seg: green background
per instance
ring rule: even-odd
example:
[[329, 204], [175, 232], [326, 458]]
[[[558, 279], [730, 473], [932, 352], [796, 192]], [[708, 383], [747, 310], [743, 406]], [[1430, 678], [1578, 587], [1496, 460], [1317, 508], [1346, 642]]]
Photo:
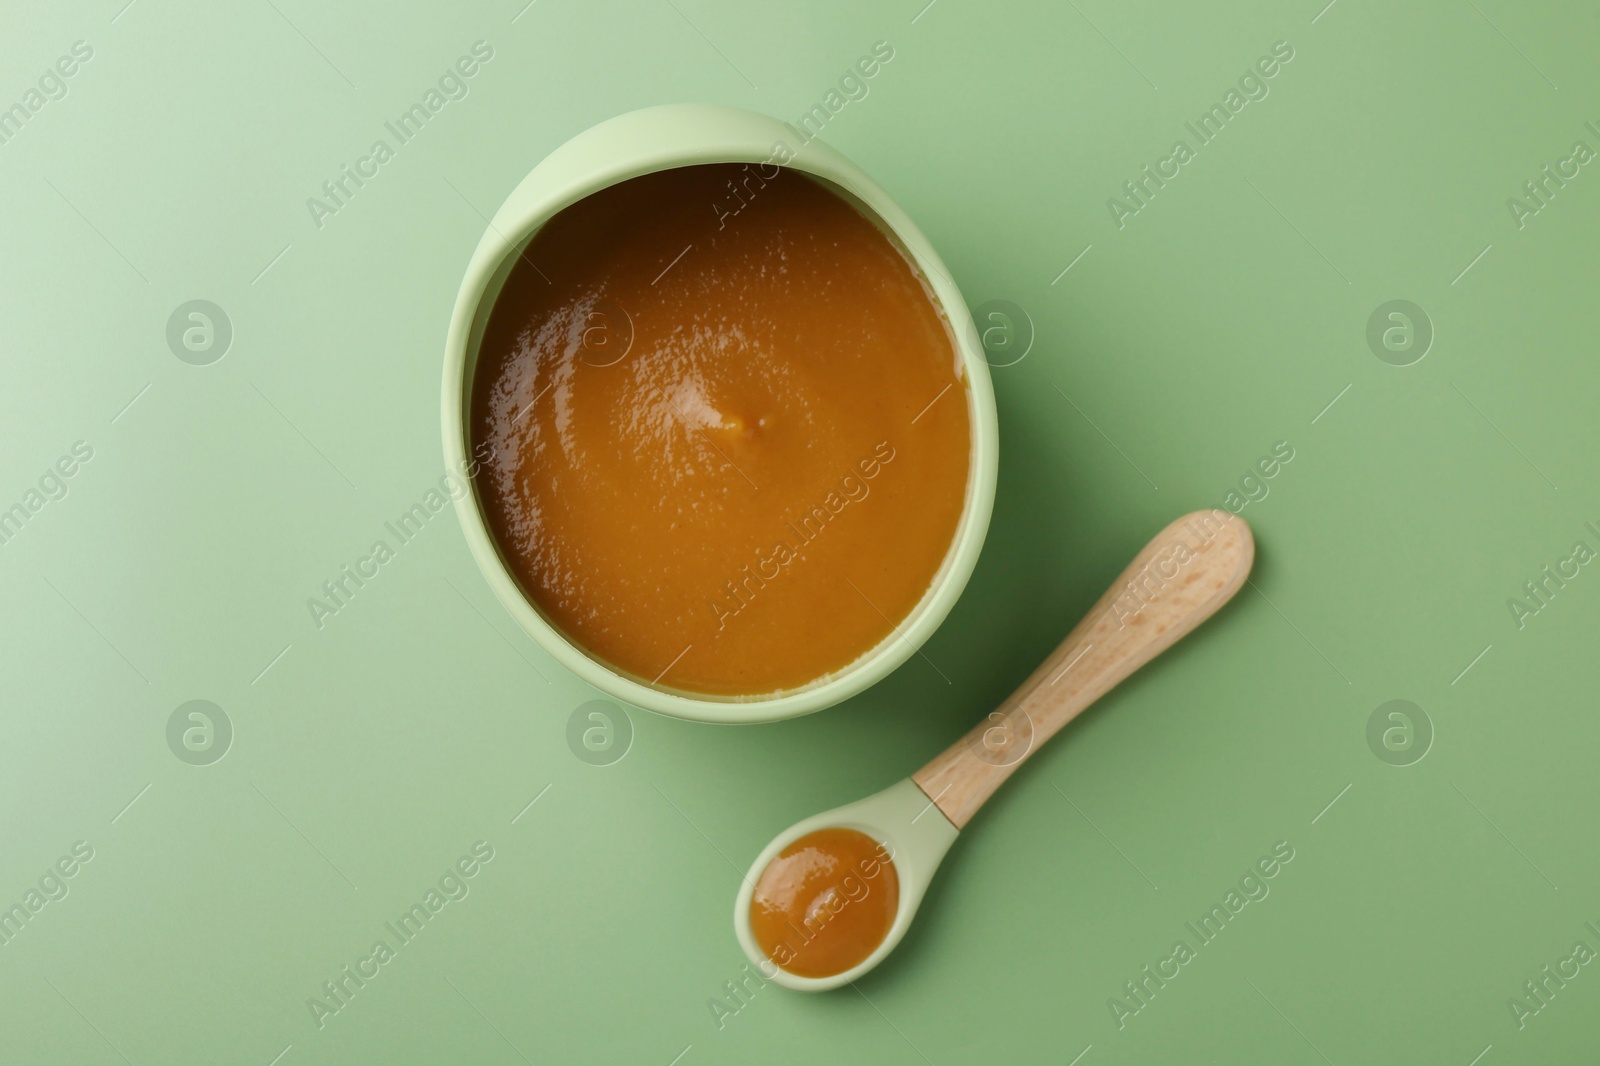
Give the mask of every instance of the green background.
[[[1520, 230], [1505, 203], [1600, 121], [1597, 13], [1578, 3], [1173, 2], [717, 4], [702, 0], [411, 5], [109, 1], [8, 7], [0, 40], [0, 108], [17, 101], [79, 39], [95, 54], [0, 152], [0, 508], [18, 502], [78, 439], [95, 455], [0, 553], [4, 665], [0, 904], [17, 901], [80, 839], [95, 855], [0, 953], [0, 1060], [50, 1063], [669, 1062], [1417, 1062], [1562, 1063], [1594, 1048], [1600, 975], [1589, 965], [1519, 1030], [1506, 1001], [1600, 922], [1594, 707], [1600, 576], [1587, 567], [1519, 630], [1505, 602], [1600, 524], [1594, 291], [1600, 176], [1587, 167]], [[444, 331], [461, 273], [495, 206], [548, 151], [598, 120], [656, 102], [713, 100], [798, 119], [879, 39], [896, 55], [824, 131], [919, 221], [974, 307], [1001, 298], [1025, 308], [1034, 336], [1026, 359], [994, 371], [1003, 442], [994, 525], [966, 595], [920, 657], [849, 704], [784, 725], [709, 728], [632, 712], [632, 750], [611, 766], [583, 763], [566, 744], [568, 716], [598, 695], [559, 669], [497, 607], [446, 511], [319, 631], [305, 603], [443, 475], [437, 412]], [[1218, 504], [1279, 440], [1296, 454], [1244, 513], [1259, 538], [1254, 588], [1042, 750], [958, 841], [907, 942], [857, 989], [810, 997], [767, 986], [718, 1029], [707, 1004], [741, 968], [729, 906], [745, 863], [781, 827], [908, 775], [994, 705], [1047, 653], [1152, 533], [1182, 511]], [[1119, 1030], [1107, 1004], [1280, 840], [1296, 850], [1270, 889]], [[495, 58], [321, 229], [304, 204], [480, 38]], [[319, 1030], [306, 1004], [480, 839], [495, 851], [469, 887]], [[1105, 204], [1282, 39], [1294, 61], [1121, 230]], [[1437, 334], [1425, 359], [1397, 368], [1368, 350], [1367, 317], [1392, 298], [1419, 303]], [[190, 366], [167, 347], [168, 315], [197, 297], [222, 306], [236, 334], [220, 362]], [[189, 699], [213, 700], [236, 729], [226, 758], [197, 767], [168, 750], [167, 719]], [[1367, 719], [1391, 698], [1417, 703], [1437, 734], [1421, 762], [1392, 766], [1367, 746]]]

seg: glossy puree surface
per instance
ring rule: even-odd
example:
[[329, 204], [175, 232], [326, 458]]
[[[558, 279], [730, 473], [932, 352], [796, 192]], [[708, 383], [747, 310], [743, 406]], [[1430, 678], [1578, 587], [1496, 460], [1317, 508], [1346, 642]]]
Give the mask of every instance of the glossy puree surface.
[[788, 845], [763, 871], [752, 897], [750, 916], [752, 934], [765, 955], [783, 969], [800, 977], [825, 977], [844, 972], [865, 960], [888, 935], [898, 909], [898, 876], [887, 847], [855, 829], [829, 828], [808, 833]]
[[970, 438], [967, 388], [951, 333], [919, 275], [886, 236], [840, 197], [804, 176], [775, 166], [722, 164], [682, 168], [632, 179], [583, 199], [547, 222], [516, 263], [490, 315], [474, 381], [470, 424], [474, 454], [486, 458], [478, 486], [485, 516], [511, 573], [547, 618], [590, 654], [647, 682], [703, 695], [762, 695], [802, 686], [848, 665], [888, 636], [924, 596], [953, 541], [967, 492]]

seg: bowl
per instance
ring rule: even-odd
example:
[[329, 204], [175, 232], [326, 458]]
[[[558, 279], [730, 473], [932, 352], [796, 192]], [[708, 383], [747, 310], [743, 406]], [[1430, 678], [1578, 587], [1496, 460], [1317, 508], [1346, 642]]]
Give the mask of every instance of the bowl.
[[684, 104], [653, 107], [618, 116], [584, 131], [553, 151], [519, 183], [495, 214], [471, 258], [457, 296], [446, 341], [442, 395], [442, 436], [447, 471], [470, 471], [470, 408], [478, 351], [490, 313], [518, 256], [546, 221], [565, 208], [606, 187], [647, 173], [706, 163], [778, 163], [821, 182], [877, 225], [917, 267], [949, 324], [966, 376], [971, 445], [966, 496], [955, 536], [938, 571], [917, 606], [886, 638], [848, 665], [798, 688], [764, 695], [730, 696], [699, 694], [653, 683], [601, 661], [558, 629], [523, 592], [503, 560], [486, 520], [474, 478], [455, 502], [469, 549], [498, 600], [530, 637], [555, 660], [599, 691], [633, 706], [687, 720], [728, 723], [775, 721], [818, 711], [860, 693], [906, 661], [943, 621], [963, 590], [977, 560], [991, 516], [998, 459], [997, 417], [984, 349], [963, 298], [931, 244], [886, 193], [843, 155], [775, 118], [731, 107]]

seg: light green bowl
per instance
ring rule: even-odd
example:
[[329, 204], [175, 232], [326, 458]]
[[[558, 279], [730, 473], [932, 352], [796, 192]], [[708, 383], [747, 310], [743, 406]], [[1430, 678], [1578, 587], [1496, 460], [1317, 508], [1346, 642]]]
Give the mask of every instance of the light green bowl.
[[543, 616], [508, 572], [486, 523], [475, 485], [455, 501], [469, 547], [497, 598], [528, 634], [557, 661], [597, 689], [632, 705], [683, 719], [723, 723], [773, 721], [814, 712], [858, 694], [903, 663], [935, 630], [956, 602], [976, 563], [989, 523], [996, 482], [998, 431], [992, 388], [981, 342], [960, 293], [928, 240], [879, 186], [839, 153], [774, 118], [738, 109], [706, 105], [667, 105], [620, 115], [581, 133], [552, 152], [515, 188], [496, 214], [472, 256], [457, 297], [447, 337], [442, 392], [442, 433], [448, 471], [468, 469], [470, 402], [479, 349], [490, 311], [521, 251], [550, 217], [596, 191], [642, 174], [695, 164], [780, 162], [823, 182], [875, 222], [914, 262], [935, 295], [956, 340], [965, 370], [972, 440], [966, 500], [955, 538], [940, 568], [920, 602], [894, 633], [846, 667], [801, 687], [763, 695], [731, 697], [698, 694], [651, 683], [592, 656]]

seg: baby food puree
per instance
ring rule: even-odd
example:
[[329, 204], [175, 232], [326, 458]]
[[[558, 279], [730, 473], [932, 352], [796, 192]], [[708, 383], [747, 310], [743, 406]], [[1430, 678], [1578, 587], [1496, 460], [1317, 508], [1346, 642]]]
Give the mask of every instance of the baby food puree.
[[898, 909], [899, 889], [898, 875], [887, 847], [853, 828], [828, 828], [809, 833], [784, 848], [762, 873], [752, 898], [750, 912], [751, 930], [759, 946], [773, 963], [799, 977], [825, 977], [844, 972], [864, 961], [888, 935]]
[[523, 251], [489, 315], [473, 389], [470, 424], [475, 454], [489, 454], [479, 481], [484, 515], [509, 569], [544, 616], [593, 656], [643, 681], [700, 695], [759, 696], [804, 686], [846, 666], [887, 638], [927, 592], [953, 540], [966, 498], [970, 443], [968, 391], [954, 339], [927, 286], [898, 247], [841, 196], [803, 175], [770, 164], [692, 166], [638, 177], [593, 194], [554, 216]]

